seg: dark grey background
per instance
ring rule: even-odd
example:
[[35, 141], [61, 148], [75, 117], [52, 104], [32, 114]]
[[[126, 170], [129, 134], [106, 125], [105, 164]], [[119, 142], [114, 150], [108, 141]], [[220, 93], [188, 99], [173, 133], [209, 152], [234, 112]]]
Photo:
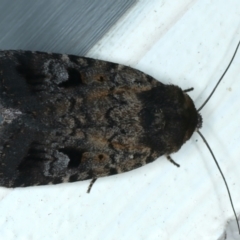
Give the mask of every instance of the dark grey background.
[[80, 55], [85, 55], [88, 51], [110, 28], [136, 1], [132, 0], [92, 0], [88, 1], [84, 0], [73, 1], [59, 0], [41, 0], [35, 1], [24, 0], [18, 1], [4, 0], [0, 0], [0, 49], [4, 50], [9, 49], [14, 49], [33, 50], [73, 54]]

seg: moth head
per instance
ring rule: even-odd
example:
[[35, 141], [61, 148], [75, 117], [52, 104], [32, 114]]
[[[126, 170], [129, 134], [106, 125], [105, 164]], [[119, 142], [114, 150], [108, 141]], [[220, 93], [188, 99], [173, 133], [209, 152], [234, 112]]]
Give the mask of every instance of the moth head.
[[197, 123], [196, 131], [200, 129], [201, 127], [202, 129], [202, 122], [203, 122], [201, 114], [198, 112], [198, 114], [197, 118], [198, 116]]
[[200, 114], [196, 109], [193, 101], [189, 95], [186, 92], [193, 90], [192, 88], [190, 89], [184, 90], [182, 91], [184, 96], [184, 98], [182, 110], [182, 114], [184, 117], [184, 123], [183, 121], [185, 128], [185, 135], [183, 141], [184, 142], [185, 142], [191, 138], [192, 134], [200, 128], [202, 127], [202, 118]]

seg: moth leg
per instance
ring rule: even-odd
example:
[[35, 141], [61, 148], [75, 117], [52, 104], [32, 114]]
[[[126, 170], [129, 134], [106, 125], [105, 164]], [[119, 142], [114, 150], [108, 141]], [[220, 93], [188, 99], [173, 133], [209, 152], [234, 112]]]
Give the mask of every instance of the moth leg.
[[194, 90], [193, 86], [192, 88], [189, 88], [182, 91], [186, 93], [187, 92], [193, 91]]
[[95, 182], [96, 182], [97, 178], [93, 178], [90, 183], [88, 188], [87, 193], [90, 193], [92, 187]]
[[180, 167], [180, 165], [173, 160], [170, 155], [168, 155], [166, 156], [169, 161], [173, 164], [178, 167]]

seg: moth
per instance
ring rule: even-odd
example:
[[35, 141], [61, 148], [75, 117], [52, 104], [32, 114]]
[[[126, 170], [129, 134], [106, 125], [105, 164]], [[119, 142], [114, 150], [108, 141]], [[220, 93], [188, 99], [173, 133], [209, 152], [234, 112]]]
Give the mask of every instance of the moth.
[[53, 184], [97, 178], [129, 171], [142, 166], [153, 161], [162, 155], [168, 155], [179, 150], [201, 124], [201, 118], [189, 96], [177, 86], [171, 85], [166, 85], [139, 71], [123, 65], [87, 58], [68, 55], [21, 51], [1, 51], [0, 56], [0, 86], [3, 120], [0, 131], [1, 160], [0, 177], [0, 185], [8, 187], [18, 187], [47, 184]]
[[78, 56], [25, 51], [0, 51], [0, 111], [2, 119], [0, 126], [0, 186], [9, 187], [21, 187], [37, 185], [54, 184], [92, 179], [88, 192], [97, 178], [129, 171], [150, 163], [162, 155], [166, 155], [170, 161], [177, 165], [169, 155], [178, 151], [185, 142], [190, 139], [194, 131], [198, 131], [202, 124], [202, 117], [196, 109], [192, 100], [187, 93], [190, 89], [184, 90], [174, 85], [166, 85], [156, 80], [143, 72], [119, 64]]

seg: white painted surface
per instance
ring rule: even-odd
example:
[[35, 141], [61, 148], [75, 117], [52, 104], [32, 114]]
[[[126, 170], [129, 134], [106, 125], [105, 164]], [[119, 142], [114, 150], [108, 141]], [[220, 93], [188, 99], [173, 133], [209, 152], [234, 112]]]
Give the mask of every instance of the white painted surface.
[[[222, 236], [227, 220], [232, 219], [233, 214], [224, 184], [212, 158], [199, 136], [195, 133], [191, 140], [184, 145], [180, 151], [172, 156], [181, 166], [179, 170], [163, 157], [151, 164], [125, 174], [99, 179], [93, 187], [91, 194], [86, 194], [89, 181], [60, 185], [10, 190], [0, 189], [0, 223], [1, 239], [157, 239], [165, 240], [196, 239], [218, 239]], [[240, 38], [240, 1], [236, 0], [227, 1], [221, 0], [194, 0], [162, 1], [158, 0], [146, 1], [142, 0], [137, 3], [105, 36], [89, 53], [88, 56], [120, 63], [142, 70], [164, 83], [170, 83], [178, 85], [185, 89], [191, 87], [196, 88], [190, 95], [198, 108], [209, 94], [226, 67]], [[214, 96], [202, 111], [204, 121], [202, 131], [212, 148], [229, 184], [236, 210], [240, 215], [240, 166], [239, 162], [240, 120], [239, 108], [240, 104], [240, 53], [239, 51], [234, 62]]]

